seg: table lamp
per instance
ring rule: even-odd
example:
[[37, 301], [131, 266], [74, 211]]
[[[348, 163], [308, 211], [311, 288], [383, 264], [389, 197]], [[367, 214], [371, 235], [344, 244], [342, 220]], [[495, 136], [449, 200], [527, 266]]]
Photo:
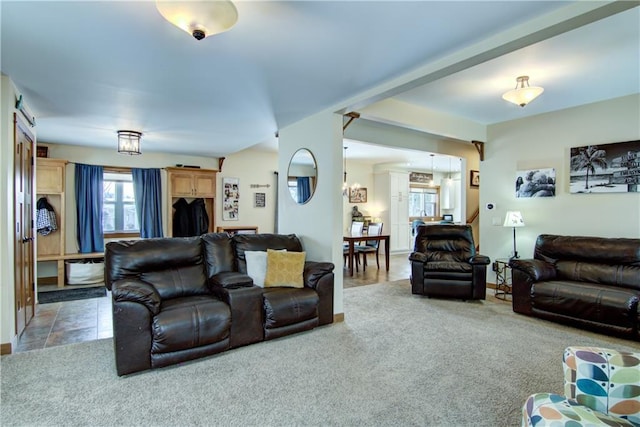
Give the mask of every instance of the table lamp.
[[503, 226], [506, 227], [513, 227], [513, 256], [509, 259], [519, 258], [516, 248], [516, 227], [523, 227], [525, 224], [522, 215], [520, 211], [507, 211], [505, 219]]

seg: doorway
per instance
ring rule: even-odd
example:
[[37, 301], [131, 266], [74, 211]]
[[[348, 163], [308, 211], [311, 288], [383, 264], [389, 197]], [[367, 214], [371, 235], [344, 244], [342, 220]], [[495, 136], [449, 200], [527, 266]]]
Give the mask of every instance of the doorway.
[[34, 199], [33, 185], [34, 181], [34, 151], [35, 139], [28, 126], [18, 114], [14, 112], [14, 142], [15, 146], [14, 157], [14, 216], [15, 222], [14, 233], [14, 270], [15, 306], [15, 333], [19, 337], [34, 315], [35, 307], [35, 267], [34, 244], [34, 217], [33, 213]]

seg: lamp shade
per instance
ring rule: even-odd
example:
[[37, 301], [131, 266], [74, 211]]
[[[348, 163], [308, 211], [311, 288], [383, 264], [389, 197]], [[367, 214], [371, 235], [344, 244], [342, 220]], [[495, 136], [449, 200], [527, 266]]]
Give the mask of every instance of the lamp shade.
[[196, 1], [190, 0], [173, 0], [169, 1], [161, 0], [156, 0], [156, 6], [161, 15], [168, 21], [199, 40], [211, 35], [218, 34], [226, 31], [233, 27], [237, 21], [238, 15], [235, 5], [229, 0]]
[[[544, 92], [543, 87], [531, 87], [528, 82], [529, 78], [528, 76], [519, 76], [517, 80], [516, 88], [503, 94], [502, 98], [521, 107], [523, 107], [532, 101]], [[519, 83], [520, 87], [517, 87]]]
[[142, 135], [141, 132], [126, 130], [121, 130], [117, 132], [118, 134], [118, 153], [125, 154], [133, 155], [137, 155], [141, 154], [140, 140]]
[[522, 215], [520, 211], [507, 211], [505, 218], [505, 220], [503, 226], [506, 227], [523, 227], [525, 224]]

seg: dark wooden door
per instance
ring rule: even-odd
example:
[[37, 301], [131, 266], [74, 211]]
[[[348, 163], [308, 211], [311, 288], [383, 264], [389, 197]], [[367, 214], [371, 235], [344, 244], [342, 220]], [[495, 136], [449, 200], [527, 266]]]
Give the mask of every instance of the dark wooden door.
[[14, 250], [16, 333], [19, 336], [33, 317], [35, 308], [34, 245], [34, 212], [33, 208], [34, 192], [34, 170], [33, 166], [34, 138], [25, 122], [18, 114], [14, 114], [14, 139], [15, 143], [14, 176], [15, 235]]

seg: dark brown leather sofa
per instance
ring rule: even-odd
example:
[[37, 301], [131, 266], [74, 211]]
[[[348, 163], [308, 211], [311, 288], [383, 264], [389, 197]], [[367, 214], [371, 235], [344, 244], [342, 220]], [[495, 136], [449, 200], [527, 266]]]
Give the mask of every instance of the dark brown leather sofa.
[[476, 253], [471, 225], [447, 225], [420, 225], [417, 229], [417, 234], [415, 239], [414, 252], [410, 254], [412, 294], [416, 294], [428, 296], [455, 298], [466, 300], [484, 300], [486, 296], [486, 268], [490, 261], [488, 257]]
[[303, 274], [304, 288], [275, 287], [263, 288], [256, 286], [247, 274], [244, 250], [284, 249], [301, 253], [303, 249], [300, 240], [294, 235], [262, 234], [230, 236], [226, 233], [210, 233], [199, 237], [187, 238], [165, 238], [110, 242], [105, 247], [105, 285], [112, 291], [113, 313], [113, 334], [117, 375], [123, 375], [154, 368], [162, 367], [218, 353], [229, 349], [302, 331], [333, 322], [333, 305], [334, 267], [332, 263], [306, 261]]
[[533, 259], [512, 259], [509, 264], [512, 269], [513, 297], [513, 311], [602, 333], [640, 340], [640, 313], [639, 309], [640, 293], [640, 239], [566, 236], [544, 234], [537, 237]]

